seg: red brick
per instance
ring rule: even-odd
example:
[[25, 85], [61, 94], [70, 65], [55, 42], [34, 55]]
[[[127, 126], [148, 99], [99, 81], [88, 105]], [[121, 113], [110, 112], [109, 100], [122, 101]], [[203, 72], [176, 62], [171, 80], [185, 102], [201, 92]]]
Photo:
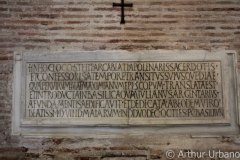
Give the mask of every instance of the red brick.
[[18, 148], [14, 147], [3, 147], [5, 148], [1, 147], [0, 148], [0, 153], [9, 152], [26, 152], [29, 150], [27, 148], [23, 147], [16, 147]]

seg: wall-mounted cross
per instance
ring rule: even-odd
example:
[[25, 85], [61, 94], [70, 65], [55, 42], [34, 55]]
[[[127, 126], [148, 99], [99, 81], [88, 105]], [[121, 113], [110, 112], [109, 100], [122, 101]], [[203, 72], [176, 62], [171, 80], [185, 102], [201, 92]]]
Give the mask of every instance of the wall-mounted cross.
[[126, 7], [133, 7], [133, 4], [131, 3], [124, 3], [124, 0], [121, 0], [121, 3], [113, 3], [113, 7], [117, 7], [115, 6], [120, 7], [121, 7], [121, 20], [120, 24], [125, 24], [125, 21], [124, 16], [125, 18], [124, 9]]

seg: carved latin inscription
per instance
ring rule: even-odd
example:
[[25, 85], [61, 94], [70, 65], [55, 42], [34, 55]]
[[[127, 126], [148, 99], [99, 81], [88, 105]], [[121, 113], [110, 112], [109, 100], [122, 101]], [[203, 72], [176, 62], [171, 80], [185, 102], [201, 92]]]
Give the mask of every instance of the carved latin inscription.
[[136, 61], [99, 61], [95, 62], [92, 61], [88, 62], [72, 62], [68, 63], [64, 62], [57, 63], [53, 62], [41, 63], [43, 62], [29, 62], [26, 66], [27, 76], [26, 80], [25, 119], [72, 119], [97, 120], [106, 119], [110, 122], [116, 118], [126, 119], [126, 123], [131, 124], [131, 119], [137, 119], [144, 124], [148, 124], [148, 120], [154, 120], [156, 124], [162, 124], [172, 120], [182, 120], [187, 122], [189, 120], [220, 120], [224, 118], [226, 111], [223, 106], [221, 72], [221, 62], [219, 61]]

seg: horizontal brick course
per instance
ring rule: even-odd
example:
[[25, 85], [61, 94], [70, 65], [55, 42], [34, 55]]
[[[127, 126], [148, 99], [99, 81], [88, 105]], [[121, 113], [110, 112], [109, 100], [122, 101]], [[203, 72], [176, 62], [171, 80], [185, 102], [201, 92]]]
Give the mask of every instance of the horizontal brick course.
[[[57, 42], [74, 43], [84, 44], [85, 48], [92, 47], [92, 43], [95, 43], [94, 48], [101, 48], [103, 43], [107, 46], [111, 45], [110, 49], [128, 48], [132, 49], [140, 43], [143, 49], [152, 49], [148, 46], [152, 44], [157, 48], [169, 49], [175, 47], [169, 47], [169, 42], [173, 43], [177, 41], [176, 49], [181, 49], [187, 46], [194, 49], [201, 49], [202, 45], [196, 45], [193, 43], [202, 43], [200, 37], [190, 36], [194, 34], [204, 37], [218, 39], [225, 38], [222, 34], [232, 37], [226, 41], [222, 40], [218, 41], [213, 40], [209, 40], [206, 48], [210, 49], [219, 47], [237, 49], [233, 42], [239, 41], [238, 34], [240, 18], [239, 17], [239, 2], [234, 0], [230, 1], [223, 1], [219, 0], [211, 1], [199, 0], [195, 1], [187, 0], [180, 1], [176, 0], [166, 1], [168, 0], [158, 1], [153, 0], [147, 1], [131, 1], [135, 4], [133, 8], [126, 8], [126, 25], [119, 25], [120, 17], [120, 9], [111, 7], [112, 1], [106, 0], [101, 2], [55, 1], [2, 1], [0, 4], [0, 10], [3, 22], [0, 28], [6, 31], [15, 31], [8, 37], [11, 39], [20, 39], [21, 44], [15, 45], [10, 43], [1, 45], [1, 48], [8, 48], [21, 47], [34, 49], [34, 43], [44, 43], [48, 47], [54, 45], [56, 49], [60, 44]], [[43, 36], [40, 40], [32, 39], [28, 39], [27, 35], [18, 37], [24, 32], [33, 33]], [[92, 33], [88, 36], [94, 39], [83, 41], [82, 38], [87, 33]], [[136, 33], [138, 40], [132, 39], [135, 38], [124, 33], [127, 32]], [[100, 39], [96, 40], [94, 34], [97, 34]], [[158, 34], [159, 30], [166, 34]], [[72, 37], [70, 34], [75, 35], [71, 42]], [[146, 36], [151, 40], [146, 40]], [[150, 39], [154, 37], [154, 42]], [[26, 40], [29, 44], [25, 44]], [[115, 42], [113, 46], [111, 42]], [[86, 42], [92, 42], [89, 44]]]

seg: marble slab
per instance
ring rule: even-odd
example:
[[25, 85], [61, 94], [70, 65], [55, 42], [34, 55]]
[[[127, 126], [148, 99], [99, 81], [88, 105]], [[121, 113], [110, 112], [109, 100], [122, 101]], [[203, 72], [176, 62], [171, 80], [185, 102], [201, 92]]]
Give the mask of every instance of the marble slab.
[[175, 125], [182, 126], [195, 125], [193, 126], [210, 125], [231, 126], [232, 122], [237, 118], [236, 78], [234, 52], [225, 50], [213, 52], [203, 51], [171, 51], [160, 50], [156, 51], [140, 51], [136, 52], [118, 51], [104, 51], [53, 53], [24, 53], [15, 55], [15, 73], [14, 108], [13, 129], [17, 131], [21, 132], [21, 128], [50, 127], [104, 126], [116, 127], [125, 126], [131, 127], [138, 126], [166, 126], [170, 127]]

